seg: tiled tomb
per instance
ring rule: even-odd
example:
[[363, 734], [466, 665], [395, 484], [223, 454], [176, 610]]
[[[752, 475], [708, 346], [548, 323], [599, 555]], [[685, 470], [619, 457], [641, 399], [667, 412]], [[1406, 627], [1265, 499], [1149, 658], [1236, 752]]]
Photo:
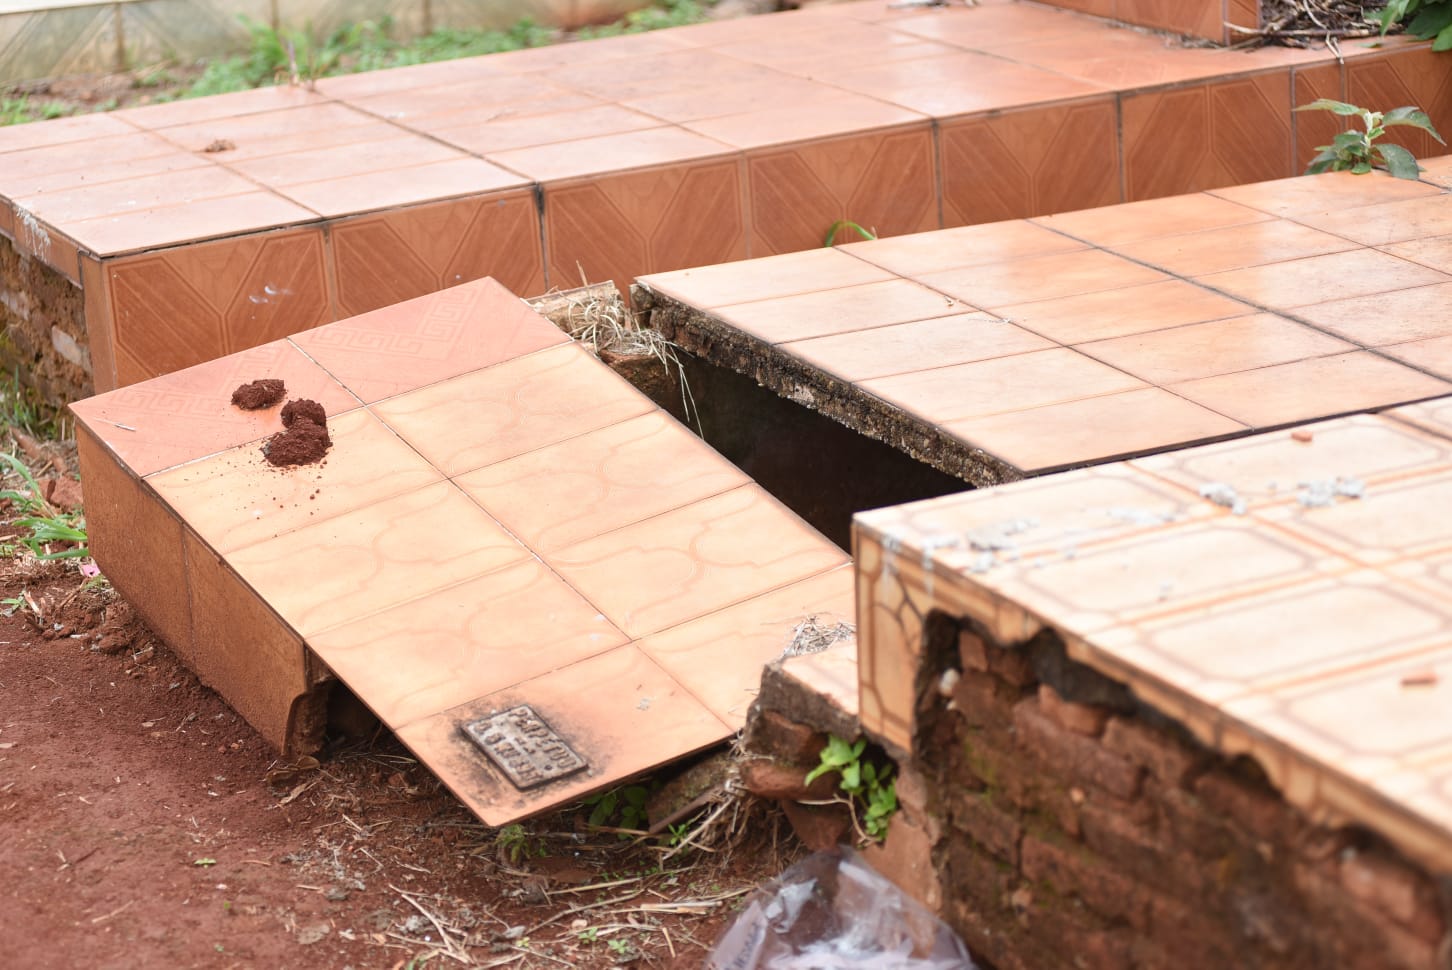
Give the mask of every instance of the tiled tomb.
[[[128, 384], [487, 274], [521, 295], [596, 282], [816, 247], [835, 219], [851, 219], [889, 235], [1059, 212], [1292, 175], [1337, 128], [1332, 118], [1292, 113], [1292, 106], [1325, 95], [1376, 105], [1419, 104], [1452, 130], [1452, 90], [1440, 57], [1405, 38], [1344, 44], [1340, 52], [1270, 48], [1248, 52], [1199, 49], [1072, 11], [1004, 0], [938, 10], [894, 8], [880, 0], [858, 0], [813, 9], [330, 79], [313, 89], [277, 88], [0, 129], [0, 231], [61, 290], [80, 290], [74, 306], [34, 296], [28, 315], [8, 310], [11, 326], [33, 329], [16, 361], [33, 368], [32, 350], [64, 372], [47, 388], [57, 400]], [[1428, 155], [1431, 141], [1413, 132], [1407, 145]]]
[[1254, 184], [1036, 219], [966, 227], [643, 277], [636, 290], [655, 327], [684, 347], [974, 484], [982, 485], [1452, 393], [1452, 326], [1444, 310], [1452, 287], [1451, 156], [1429, 160], [1421, 182], [1339, 173]]
[[[291, 754], [318, 744], [328, 680], [341, 679], [480, 817], [496, 826], [725, 739], [741, 725], [766, 663], [781, 655], [806, 616], [852, 618], [852, 578], [847, 556], [495, 281], [485, 279], [305, 332], [74, 404], [92, 552], [107, 575], [164, 641], [273, 743]], [[465, 735], [462, 725], [527, 704], [587, 763], [584, 772], [518, 791]], [[327, 411], [333, 444], [322, 464], [280, 470], [266, 463], [259, 447], [280, 426], [278, 409], [245, 413], [229, 404], [234, 387], [264, 377], [284, 379], [289, 397], [317, 400]]]

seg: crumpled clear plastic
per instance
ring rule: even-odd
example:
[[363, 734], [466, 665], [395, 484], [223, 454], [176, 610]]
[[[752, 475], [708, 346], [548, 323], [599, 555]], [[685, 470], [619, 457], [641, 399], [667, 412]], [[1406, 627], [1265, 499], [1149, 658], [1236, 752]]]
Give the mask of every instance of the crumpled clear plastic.
[[831, 852], [813, 854], [752, 894], [738, 916], [718, 940], [706, 963], [711, 970], [977, 970], [963, 943], [948, 926], [877, 873], [849, 848], [841, 847]]

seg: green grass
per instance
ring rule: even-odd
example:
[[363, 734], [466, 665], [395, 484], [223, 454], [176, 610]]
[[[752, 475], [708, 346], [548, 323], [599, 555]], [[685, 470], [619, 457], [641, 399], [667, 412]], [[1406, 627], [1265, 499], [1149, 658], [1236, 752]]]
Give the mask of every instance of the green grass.
[[27, 95], [21, 94], [0, 98], [0, 126], [4, 126], [57, 118], [73, 113], [73, 109], [64, 103], [39, 100]]

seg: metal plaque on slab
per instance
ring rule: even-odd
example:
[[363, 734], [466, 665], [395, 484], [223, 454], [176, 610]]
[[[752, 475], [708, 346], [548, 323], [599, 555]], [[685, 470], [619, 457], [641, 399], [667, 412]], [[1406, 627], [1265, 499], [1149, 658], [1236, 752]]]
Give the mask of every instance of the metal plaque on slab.
[[466, 734], [508, 778], [517, 789], [526, 790], [567, 776], [587, 768], [587, 762], [575, 751], [528, 705], [521, 705], [465, 724], [462, 728]]

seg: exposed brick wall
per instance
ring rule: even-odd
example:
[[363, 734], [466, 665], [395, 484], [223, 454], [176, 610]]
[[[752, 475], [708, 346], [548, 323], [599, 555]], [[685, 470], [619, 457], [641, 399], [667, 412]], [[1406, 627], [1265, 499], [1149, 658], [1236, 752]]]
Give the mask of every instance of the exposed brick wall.
[[1253, 764], [1228, 761], [1200, 746], [1167, 720], [1137, 705], [1123, 688], [1066, 659], [1058, 642], [1045, 635], [1018, 649], [1004, 649], [941, 617], [929, 623], [925, 656], [937, 666], [921, 707], [918, 771], [926, 781], [928, 809], [944, 823], [932, 852], [944, 913], [979, 958], [997, 969], [1108, 968], [1386, 970], [1451, 967], [1452, 878], [1435, 879], [1400, 857], [1372, 833], [1315, 826], [1281, 799]]
[[18, 252], [10, 240], [0, 235], [0, 366], [6, 375], [18, 375], [25, 384], [34, 388], [45, 403], [56, 408], [91, 395], [93, 386], [84, 315], [84, 303], [81, 289], [53, 269]]

